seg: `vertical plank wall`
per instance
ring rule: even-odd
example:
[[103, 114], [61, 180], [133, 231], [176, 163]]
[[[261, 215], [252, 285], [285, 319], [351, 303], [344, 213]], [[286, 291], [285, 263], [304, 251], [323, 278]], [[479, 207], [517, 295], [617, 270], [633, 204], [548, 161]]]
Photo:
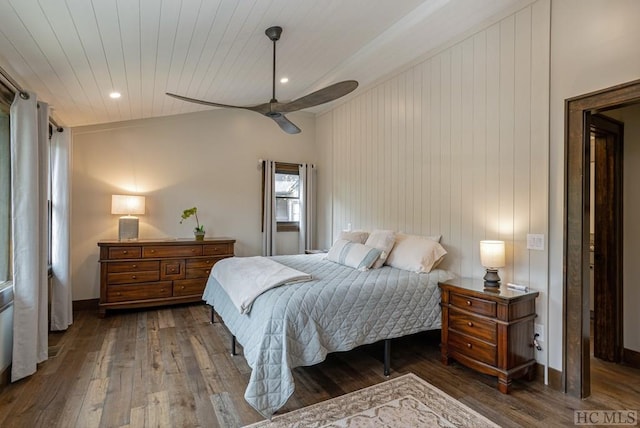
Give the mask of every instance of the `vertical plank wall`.
[[501, 273], [504, 280], [527, 284], [545, 294], [538, 302], [539, 322], [545, 324], [548, 269], [548, 252], [526, 250], [526, 233], [542, 233], [548, 240], [549, 59], [550, 1], [540, 0], [399, 73], [320, 117], [317, 122], [317, 138], [321, 152], [321, 170], [330, 176], [320, 183], [331, 190], [320, 191], [320, 205], [331, 205], [329, 223], [319, 227], [321, 244], [330, 245], [337, 233], [351, 223], [352, 227], [369, 230], [381, 228], [418, 234], [443, 234], [442, 242], [448, 251], [444, 266], [462, 276], [480, 277], [484, 274], [479, 258], [479, 241], [483, 239], [503, 239], [507, 245], [507, 266]]

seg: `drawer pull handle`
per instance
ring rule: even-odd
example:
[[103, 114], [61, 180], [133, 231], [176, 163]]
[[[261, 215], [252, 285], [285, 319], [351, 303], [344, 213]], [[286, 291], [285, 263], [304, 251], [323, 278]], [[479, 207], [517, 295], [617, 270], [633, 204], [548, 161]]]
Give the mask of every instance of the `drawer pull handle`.
[[129, 252], [127, 250], [123, 250], [123, 254], [127, 254]]
[[175, 272], [175, 268], [173, 268], [169, 271], [174, 272]]
[[117, 296], [121, 296], [121, 293], [119, 292], [116, 293]]
[[132, 268], [137, 268], [137, 266], [138, 265], [134, 264], [133, 263]]
[[469, 300], [466, 301], [467, 306], [471, 306], [472, 304], [473, 303]]
[[185, 288], [185, 286], [181, 286], [181, 289], [184, 290]]
[[470, 327], [473, 327], [474, 323], [473, 325], [473, 322], [470, 321], [466, 324]]
[[210, 273], [210, 270], [207, 270], [205, 271], [207, 275], [208, 274]]
[[467, 343], [467, 346], [470, 350], [472, 348], [472, 344], [471, 343]]
[[153, 249], [150, 250], [151, 253], [155, 253], [155, 250]]
[[196, 251], [195, 249], [191, 249], [191, 251], [192, 253]]
[[132, 279], [136, 279], [137, 278], [136, 275], [132, 275]]
[[210, 264], [213, 262], [210, 260], [206, 260], [206, 264]]

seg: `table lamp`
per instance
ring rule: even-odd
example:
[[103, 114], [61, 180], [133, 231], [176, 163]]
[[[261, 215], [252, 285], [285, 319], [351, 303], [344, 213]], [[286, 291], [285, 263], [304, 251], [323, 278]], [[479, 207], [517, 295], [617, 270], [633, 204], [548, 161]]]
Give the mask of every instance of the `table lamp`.
[[486, 273], [483, 279], [485, 280], [485, 287], [499, 287], [501, 279], [498, 274], [498, 268], [505, 267], [505, 245], [504, 241], [488, 240], [480, 241], [480, 253], [481, 263], [486, 269]]
[[123, 215], [119, 220], [119, 240], [134, 240], [138, 239], [139, 219], [133, 215], [143, 215], [145, 212], [145, 196], [125, 195], [112, 195], [112, 203], [111, 212], [112, 214]]

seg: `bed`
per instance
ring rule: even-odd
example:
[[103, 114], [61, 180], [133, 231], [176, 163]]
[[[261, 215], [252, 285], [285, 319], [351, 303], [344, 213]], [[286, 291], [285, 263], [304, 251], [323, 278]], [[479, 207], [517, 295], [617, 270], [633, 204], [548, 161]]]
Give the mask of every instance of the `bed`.
[[210, 275], [202, 298], [212, 307], [238, 342], [243, 346], [244, 356], [252, 371], [245, 395], [246, 401], [267, 419], [284, 405], [295, 389], [292, 371], [295, 367], [312, 365], [322, 362], [329, 352], [348, 351], [358, 346], [428, 330], [439, 329], [441, 324], [439, 281], [450, 279], [453, 275], [449, 271], [435, 269], [428, 273], [416, 273], [387, 266], [377, 269], [362, 271], [326, 260], [324, 254], [272, 256], [274, 261], [312, 275], [312, 281], [284, 285], [268, 290], [255, 299], [249, 314], [241, 314], [216, 279]]

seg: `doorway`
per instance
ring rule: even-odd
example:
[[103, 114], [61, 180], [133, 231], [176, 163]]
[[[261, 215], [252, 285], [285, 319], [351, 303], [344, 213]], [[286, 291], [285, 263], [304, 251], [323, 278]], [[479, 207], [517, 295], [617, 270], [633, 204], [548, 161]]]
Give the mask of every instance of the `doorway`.
[[571, 395], [583, 398], [590, 395], [591, 382], [590, 377], [590, 306], [589, 283], [589, 256], [590, 230], [589, 226], [590, 152], [591, 114], [640, 102], [640, 80], [638, 80], [570, 99], [565, 102], [566, 139], [565, 144], [565, 182], [564, 269], [563, 379], [564, 391]]
[[622, 243], [623, 213], [622, 209], [623, 197], [623, 164], [622, 160], [624, 128], [623, 124], [607, 116], [587, 113], [587, 120], [590, 130], [590, 162], [594, 167], [589, 169], [591, 189], [590, 232], [590, 249], [593, 249], [591, 264], [593, 271], [591, 305], [594, 311], [592, 327], [593, 347], [594, 356], [605, 361], [618, 363], [622, 361], [623, 313], [622, 301], [623, 287], [623, 248]]

